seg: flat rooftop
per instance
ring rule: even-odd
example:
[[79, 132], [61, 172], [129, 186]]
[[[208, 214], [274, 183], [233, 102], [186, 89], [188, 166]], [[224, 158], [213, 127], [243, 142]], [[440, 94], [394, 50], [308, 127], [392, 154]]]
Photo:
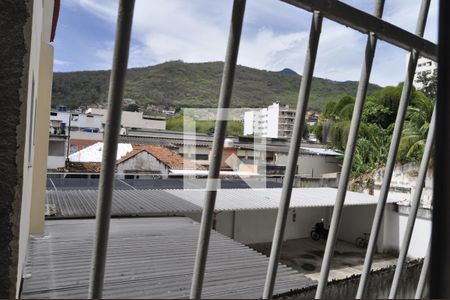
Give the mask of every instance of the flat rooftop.
[[[104, 298], [187, 298], [189, 294], [199, 229], [199, 224], [188, 218], [181, 217], [112, 219], [111, 225], [105, 277]], [[46, 220], [44, 236], [32, 236], [30, 241], [28, 259], [24, 273], [22, 299], [62, 298], [87, 298], [95, 220]], [[261, 298], [269, 259], [265, 256], [246, 246], [230, 239], [212, 230], [202, 298]], [[276, 294], [317, 284], [297, 271], [279, 263], [277, 281], [275, 287]]]

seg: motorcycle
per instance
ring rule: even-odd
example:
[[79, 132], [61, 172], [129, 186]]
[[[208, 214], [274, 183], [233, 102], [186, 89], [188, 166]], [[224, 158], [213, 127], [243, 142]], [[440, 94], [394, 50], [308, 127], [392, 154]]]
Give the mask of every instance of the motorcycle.
[[328, 235], [329, 229], [325, 228], [323, 221], [319, 222], [314, 225], [310, 234], [311, 238], [316, 241], [320, 240], [322, 238], [326, 240]]

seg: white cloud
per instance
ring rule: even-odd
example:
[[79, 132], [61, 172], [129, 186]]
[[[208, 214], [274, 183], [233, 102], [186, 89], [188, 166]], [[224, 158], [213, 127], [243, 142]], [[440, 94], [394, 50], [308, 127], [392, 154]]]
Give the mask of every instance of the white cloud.
[[[130, 56], [130, 66], [144, 66], [179, 59], [188, 62], [215, 61], [224, 59], [232, 4], [231, 0], [215, 1], [211, 6], [209, 0], [186, 1], [180, 0], [152, 1], [141, 0], [136, 2], [133, 30], [133, 41]], [[307, 45], [311, 15], [289, 5], [271, 0], [254, 0], [248, 2], [238, 63], [252, 67], [273, 70], [279, 70], [288, 67], [302, 73], [303, 63]], [[315, 75], [336, 80], [358, 80], [366, 42], [366, 36], [330, 21], [325, 21], [319, 46]], [[405, 52], [381, 43], [377, 50], [376, 63], [371, 81], [384, 85], [398, 83], [404, 77]], [[414, 29], [420, 4], [420, 0], [396, 0], [386, 5], [384, 18], [408, 30]], [[81, 7], [114, 26], [117, 12], [117, 1], [113, 0], [96, 1], [92, 0], [78, 0]], [[94, 55], [107, 67], [111, 65], [112, 41], [106, 41], [105, 47], [97, 50]], [[353, 1], [348, 2], [370, 12], [373, 8], [373, 1]], [[430, 11], [431, 27], [427, 32], [432, 37], [435, 33], [436, 7]]]
[[63, 60], [55, 59], [54, 60], [54, 64], [58, 66], [67, 66], [72, 64], [71, 62]]

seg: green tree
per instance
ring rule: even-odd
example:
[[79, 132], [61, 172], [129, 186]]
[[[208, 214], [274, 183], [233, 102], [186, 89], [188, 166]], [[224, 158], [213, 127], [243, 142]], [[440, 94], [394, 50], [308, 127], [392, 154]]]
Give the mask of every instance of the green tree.
[[139, 110], [139, 106], [136, 104], [132, 103], [128, 105], [125, 109], [125, 111], [136, 112], [140, 111]]
[[437, 78], [436, 73], [430, 73], [422, 72], [418, 74], [417, 78], [417, 82], [421, 84], [422, 86], [423, 87], [419, 90], [422, 92], [427, 96], [432, 99], [436, 99], [437, 93]]
[[399, 147], [398, 158], [401, 162], [417, 162], [421, 159], [423, 152], [429, 127], [434, 105], [434, 101], [423, 95], [415, 98], [408, 109], [403, 132]]

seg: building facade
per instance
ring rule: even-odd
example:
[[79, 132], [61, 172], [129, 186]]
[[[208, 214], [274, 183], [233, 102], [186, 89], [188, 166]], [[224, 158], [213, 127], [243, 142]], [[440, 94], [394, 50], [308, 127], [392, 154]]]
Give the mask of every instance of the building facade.
[[289, 107], [288, 105], [284, 106], [280, 106], [279, 102], [277, 101], [266, 108], [244, 112], [244, 135], [252, 135], [256, 137], [283, 138], [290, 138], [292, 135], [295, 116], [295, 109]]
[[18, 1], [2, 3], [1, 16], [3, 26], [0, 37], [3, 47], [1, 53], [4, 73], [0, 82], [0, 95], [2, 95], [2, 104], [1, 112], [4, 117], [0, 120], [3, 140], [0, 147], [2, 155], [2, 193], [0, 203], [0, 219], [2, 223], [0, 227], [0, 299], [18, 299], [24, 271], [24, 266], [27, 259], [27, 247], [30, 234], [39, 234], [43, 232], [46, 181], [45, 175], [48, 147], [48, 116], [50, 111], [53, 65], [53, 47], [51, 43], [54, 38], [59, 9], [59, 1], [48, 0]]
[[425, 75], [428, 77], [433, 76], [431, 75], [437, 76], [437, 63], [427, 58], [421, 57], [420, 56], [415, 72], [413, 84], [416, 89], [420, 90], [424, 87], [422, 83], [418, 81], [420, 75]]

